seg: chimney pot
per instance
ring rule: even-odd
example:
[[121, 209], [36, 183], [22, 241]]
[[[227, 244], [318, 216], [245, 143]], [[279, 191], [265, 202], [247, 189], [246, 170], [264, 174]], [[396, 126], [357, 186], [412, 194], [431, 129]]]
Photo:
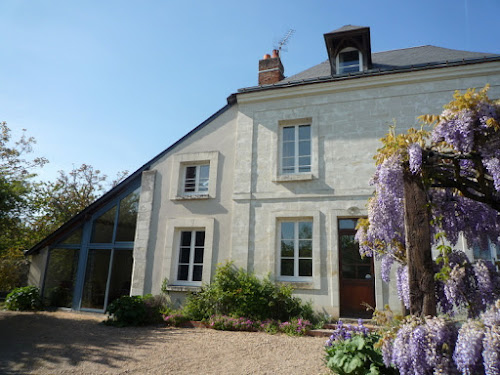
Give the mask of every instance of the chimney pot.
[[279, 50], [275, 49], [272, 51], [272, 57], [274, 58], [278, 58], [279, 56]]
[[274, 50], [271, 58], [269, 54], [264, 55], [263, 59], [259, 61], [259, 68], [258, 83], [259, 85], [274, 84], [284, 79], [284, 69], [280, 59], [278, 50]]
[[264, 60], [271, 58], [271, 55], [269, 54], [265, 54], [263, 57]]

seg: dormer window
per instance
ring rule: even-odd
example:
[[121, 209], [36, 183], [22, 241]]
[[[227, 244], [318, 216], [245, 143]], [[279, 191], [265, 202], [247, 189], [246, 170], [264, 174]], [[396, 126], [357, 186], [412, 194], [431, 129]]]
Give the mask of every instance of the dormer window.
[[362, 71], [363, 64], [362, 57], [362, 53], [358, 50], [354, 48], [346, 48], [339, 52], [336, 58], [336, 70], [338, 74], [343, 74], [353, 72], [357, 72]]

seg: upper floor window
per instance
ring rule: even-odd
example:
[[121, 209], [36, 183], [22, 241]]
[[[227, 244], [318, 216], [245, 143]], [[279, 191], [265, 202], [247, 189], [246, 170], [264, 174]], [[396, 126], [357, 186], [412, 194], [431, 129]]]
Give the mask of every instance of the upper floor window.
[[281, 136], [282, 141], [281, 156], [281, 173], [283, 174], [306, 173], [311, 172], [311, 125], [295, 125], [293, 126], [283, 126], [281, 129], [282, 133]]
[[358, 72], [362, 70], [363, 63], [362, 60], [362, 55], [360, 51], [356, 49], [352, 48], [346, 48], [339, 52], [337, 56], [336, 61], [337, 68], [336, 70], [338, 74], [353, 72]]
[[208, 193], [209, 181], [209, 164], [204, 165], [185, 166], [184, 183], [184, 194], [201, 194]]
[[313, 273], [312, 267], [313, 263], [313, 225], [312, 221], [285, 221], [280, 223], [280, 278], [312, 277]]

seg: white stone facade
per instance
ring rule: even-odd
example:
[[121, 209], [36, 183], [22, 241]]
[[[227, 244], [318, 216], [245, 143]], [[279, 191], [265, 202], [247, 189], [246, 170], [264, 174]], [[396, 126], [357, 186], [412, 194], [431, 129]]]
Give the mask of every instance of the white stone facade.
[[[380, 145], [379, 140], [395, 122], [398, 133], [418, 125], [417, 116], [429, 113], [440, 113], [443, 105], [450, 100], [454, 91], [491, 84], [490, 97], [500, 97], [500, 62], [484, 63], [383, 75], [236, 94], [237, 102], [202, 128], [184, 139], [144, 172], [134, 253], [134, 268], [131, 294], [158, 293], [164, 278], [168, 279], [173, 295], [181, 301], [186, 291], [195, 290], [200, 282], [189, 285], [175, 281], [179, 256], [179, 233], [184, 230], [205, 230], [205, 237], [202, 282], [209, 283], [217, 264], [230, 260], [238, 266], [278, 281], [279, 244], [278, 227], [281, 220], [305, 218], [313, 222], [312, 277], [294, 282], [297, 295], [313, 302], [315, 309], [336, 316], [340, 316], [339, 259], [337, 219], [342, 218], [356, 218], [366, 215], [366, 202], [373, 192], [369, 182], [375, 168], [373, 156]], [[311, 125], [311, 172], [299, 175], [280, 175], [280, 127], [306, 123]], [[210, 177], [206, 194], [182, 195], [183, 167], [191, 165], [209, 165]], [[383, 283], [376, 271], [375, 288], [376, 307], [381, 308], [387, 304], [396, 311], [401, 309], [394, 285]]]

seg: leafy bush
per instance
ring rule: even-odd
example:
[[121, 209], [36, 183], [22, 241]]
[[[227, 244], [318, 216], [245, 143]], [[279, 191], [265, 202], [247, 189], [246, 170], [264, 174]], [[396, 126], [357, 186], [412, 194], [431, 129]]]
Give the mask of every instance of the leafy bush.
[[28, 261], [21, 251], [13, 250], [4, 252], [0, 256], [0, 291], [9, 291], [27, 284], [27, 276], [29, 268], [29, 263]]
[[123, 296], [118, 298], [108, 305], [106, 312], [108, 313], [108, 319], [105, 324], [121, 327], [128, 326], [136, 326], [160, 323], [163, 319], [162, 315], [166, 309], [167, 300], [166, 297], [161, 295], [155, 296], [149, 294], [144, 296]]
[[325, 345], [326, 357], [326, 366], [339, 375], [361, 375], [368, 374], [372, 375], [381, 374], [387, 375], [392, 374], [398, 374], [396, 369], [384, 365], [382, 354], [376, 345], [379, 340], [379, 335], [375, 333], [371, 333], [363, 325], [361, 320], [356, 327], [344, 326], [340, 320], [336, 329]]
[[224, 315], [219, 315], [210, 317], [209, 323], [210, 327], [218, 330], [241, 331], [255, 331], [258, 323], [246, 318], [242, 317], [238, 318], [234, 318]]
[[214, 315], [226, 315], [234, 317], [246, 317], [253, 320], [262, 320], [271, 319], [285, 321], [295, 317], [301, 317], [307, 319], [314, 319], [314, 314], [310, 303], [303, 303], [300, 299], [292, 295], [293, 287], [284, 285], [277, 285], [268, 278], [260, 279], [253, 274], [241, 269], [236, 269], [231, 262], [217, 268], [213, 283], [203, 286], [200, 292], [188, 296], [184, 311], [192, 320], [207, 320]]
[[5, 307], [7, 310], [28, 311], [35, 311], [39, 310], [43, 307], [39, 288], [32, 286], [27, 286], [14, 289], [12, 292], [7, 295], [5, 302]]
[[165, 323], [169, 326], [173, 326], [176, 327], [181, 326], [181, 325], [189, 320], [185, 315], [180, 312], [171, 312], [162, 316]]
[[292, 318], [291, 321], [282, 322], [279, 326], [279, 330], [282, 332], [292, 336], [300, 335], [304, 335], [304, 334], [311, 329], [312, 324], [307, 320], [300, 318]]

